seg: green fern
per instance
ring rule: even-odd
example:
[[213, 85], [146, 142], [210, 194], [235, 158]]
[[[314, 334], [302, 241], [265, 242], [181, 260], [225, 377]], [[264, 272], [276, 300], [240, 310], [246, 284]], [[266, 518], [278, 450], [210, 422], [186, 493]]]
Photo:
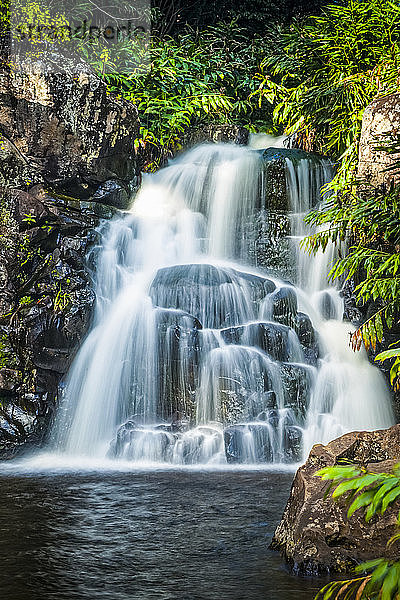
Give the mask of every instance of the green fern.
[[[349, 519], [356, 511], [363, 510], [367, 523], [376, 515], [381, 515], [400, 498], [400, 465], [397, 465], [391, 473], [372, 473], [363, 468], [352, 466], [336, 467], [327, 467], [318, 471], [316, 475], [321, 477], [323, 481], [331, 481], [326, 496], [331, 493], [334, 500], [344, 498], [349, 507], [347, 514]], [[364, 575], [343, 581], [333, 582], [324, 587], [316, 596], [315, 600], [400, 600], [400, 561], [391, 561], [380, 558], [363, 563], [356, 568], [356, 574]], [[392, 545], [400, 541], [400, 531], [388, 541], [388, 545]], [[397, 521], [400, 527], [400, 512]]]

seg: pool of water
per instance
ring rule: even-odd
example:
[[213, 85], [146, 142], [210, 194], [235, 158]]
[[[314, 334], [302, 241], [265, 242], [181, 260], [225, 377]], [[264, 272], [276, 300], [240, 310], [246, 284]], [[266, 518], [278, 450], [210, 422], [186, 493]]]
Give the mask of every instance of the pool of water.
[[292, 473], [261, 471], [205, 471], [57, 472], [32, 473], [13, 471], [0, 471], [0, 597], [6, 600], [236, 600], [311, 600], [323, 582], [293, 577], [286, 570], [279, 555], [269, 550], [268, 545], [286, 502], [293, 477]]

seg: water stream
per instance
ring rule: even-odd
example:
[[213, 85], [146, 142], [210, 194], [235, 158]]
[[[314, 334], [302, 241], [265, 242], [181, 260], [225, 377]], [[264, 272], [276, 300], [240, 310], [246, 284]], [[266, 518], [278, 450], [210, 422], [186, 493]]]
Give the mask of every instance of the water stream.
[[[310, 600], [325, 582], [292, 577], [268, 546], [287, 499], [294, 470], [314, 442], [326, 442], [349, 430], [388, 427], [393, 421], [388, 392], [382, 376], [362, 352], [354, 354], [348, 346], [349, 323], [342, 323], [343, 303], [338, 290], [327, 284], [326, 276], [335, 248], [311, 258], [303, 252], [299, 242], [308, 233], [302, 217], [321, 200], [320, 188], [332, 175], [332, 166], [324, 159], [286, 157], [283, 163], [289, 206], [290, 236], [269, 257], [274, 206], [268, 192], [269, 169], [264, 166], [261, 151], [224, 145], [196, 147], [154, 175], [147, 175], [130, 211], [101, 226], [101, 242], [89, 259], [96, 264], [95, 280], [96, 306], [93, 324], [60, 391], [61, 401], [47, 447], [35, 456], [0, 464], [0, 591], [6, 600], [213, 600], [218, 597], [236, 600]], [[274, 269], [256, 267], [280, 253], [291, 263], [292, 283]], [[266, 261], [259, 261], [258, 248], [268, 247]]]
[[305, 254], [298, 243], [307, 234], [302, 217], [321, 199], [321, 188], [332, 176], [332, 167], [326, 159], [285, 160], [286, 183], [290, 205], [291, 241], [296, 263], [296, 286], [256, 267], [260, 217], [268, 209], [263, 164], [259, 151], [228, 145], [203, 145], [185, 153], [156, 174], [146, 176], [129, 212], [103, 226], [101, 247], [97, 249], [96, 288], [97, 305], [92, 329], [80, 350], [64, 384], [61, 405], [53, 428], [50, 451], [66, 457], [104, 457], [141, 464], [203, 465], [293, 463], [301, 461], [314, 442], [326, 442], [349, 430], [383, 428], [393, 424], [389, 395], [380, 372], [369, 364], [364, 353], [353, 354], [348, 345], [349, 324], [342, 324], [343, 305], [338, 290], [328, 286], [326, 276], [335, 251], [333, 247], [313, 258]]

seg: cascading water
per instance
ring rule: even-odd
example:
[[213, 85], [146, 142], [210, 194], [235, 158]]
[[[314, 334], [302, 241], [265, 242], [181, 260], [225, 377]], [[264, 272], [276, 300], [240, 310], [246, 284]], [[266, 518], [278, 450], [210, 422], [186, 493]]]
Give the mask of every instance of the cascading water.
[[93, 327], [77, 356], [67, 378], [53, 432], [53, 447], [67, 454], [161, 463], [184, 464], [297, 462], [315, 441], [326, 441], [352, 429], [386, 427], [392, 423], [390, 401], [379, 371], [370, 365], [363, 354], [354, 355], [347, 347], [347, 326], [330, 318], [341, 319], [341, 298], [336, 290], [323, 291], [327, 270], [326, 257], [304, 258], [297, 242], [306, 234], [302, 217], [319, 198], [321, 186], [332, 176], [327, 161], [320, 161], [316, 169], [305, 159], [295, 163], [286, 158], [286, 179], [291, 205], [292, 237], [298, 260], [299, 289], [254, 268], [258, 217], [263, 207], [263, 166], [258, 151], [228, 145], [204, 145], [191, 150], [154, 175], [147, 175], [129, 213], [104, 225], [97, 263], [96, 280], [97, 303]]

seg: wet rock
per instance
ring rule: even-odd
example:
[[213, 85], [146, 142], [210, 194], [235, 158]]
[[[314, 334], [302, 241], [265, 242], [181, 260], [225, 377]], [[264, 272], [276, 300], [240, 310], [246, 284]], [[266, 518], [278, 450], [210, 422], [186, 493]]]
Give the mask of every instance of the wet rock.
[[270, 421], [273, 416], [273, 412], [271, 411], [276, 411], [278, 406], [277, 401], [276, 395], [274, 391], [264, 392], [262, 401], [263, 403], [263, 410], [256, 415], [256, 420], [263, 421]]
[[367, 524], [362, 513], [358, 511], [348, 520], [347, 515], [347, 505], [343, 502], [333, 502], [329, 497], [325, 498], [327, 483], [314, 475], [322, 467], [343, 464], [343, 460], [365, 465], [373, 472], [388, 472], [400, 459], [400, 424], [389, 429], [371, 432], [355, 432], [344, 435], [325, 446], [319, 444], [313, 447], [307, 461], [296, 473], [289, 500], [280, 523], [277, 528], [272, 543], [272, 547], [280, 550], [295, 572], [310, 575], [329, 573], [343, 573], [349, 571], [357, 564], [363, 561], [379, 557], [398, 559], [398, 550], [395, 544], [388, 547], [387, 542], [396, 530], [398, 506], [388, 509], [384, 517], [378, 515]]
[[350, 321], [352, 323], [357, 327], [361, 325], [364, 317], [362, 307], [357, 299], [356, 291], [355, 293], [356, 284], [353, 278], [349, 278], [351, 279], [346, 280], [343, 287], [341, 291], [341, 297], [343, 298], [344, 308], [344, 314], [343, 316], [344, 320]]
[[275, 400], [275, 396], [269, 394], [274, 388], [275, 377], [279, 377], [279, 369], [268, 357], [257, 349], [238, 345], [227, 345], [210, 352], [202, 368], [202, 374], [201, 399], [209, 406], [216, 407], [211, 419], [227, 425], [253, 420], [257, 418], [258, 414], [268, 409]]
[[264, 174], [264, 209], [260, 213], [258, 219], [258, 238], [256, 242], [257, 265], [266, 268], [278, 277], [285, 277], [292, 281], [296, 281], [296, 251], [295, 246], [289, 236], [293, 234], [291, 219], [289, 215], [290, 211], [299, 212], [298, 201], [299, 196], [304, 198], [304, 190], [308, 190], [309, 204], [303, 208], [305, 212], [319, 202], [321, 198], [321, 186], [326, 183], [333, 171], [331, 161], [325, 157], [298, 149], [278, 148], [271, 147], [260, 151], [260, 157], [263, 162]]
[[295, 321], [295, 326], [298, 337], [301, 344], [306, 347], [312, 347], [315, 342], [315, 332], [311, 320], [307, 314], [298, 311]]
[[193, 419], [195, 410], [194, 398], [198, 375], [198, 360], [199, 340], [198, 333], [202, 326], [198, 319], [189, 314], [179, 310], [165, 309], [158, 308], [156, 313], [158, 338], [157, 344], [158, 350], [158, 377], [160, 389], [159, 394], [160, 402], [158, 413], [161, 417], [167, 419], [174, 414], [186, 414]]
[[304, 422], [315, 374], [313, 367], [299, 364], [293, 364], [287, 363], [280, 366], [285, 398], [285, 407], [290, 408], [296, 416], [297, 423]]
[[2, 368], [0, 371], [0, 396], [9, 395], [13, 395], [16, 391], [21, 380], [21, 372], [14, 369]]
[[125, 460], [152, 460], [162, 462], [168, 461], [175, 441], [175, 436], [164, 427], [152, 428], [142, 426], [130, 420], [120, 426], [117, 432], [115, 440], [111, 443], [108, 455], [111, 458], [121, 458]]
[[188, 329], [195, 329], [199, 330], [202, 329], [202, 325], [199, 320], [183, 310], [161, 308], [157, 307], [157, 319], [158, 327], [161, 328], [166, 329], [172, 326], [183, 326]]
[[287, 326], [276, 323], [269, 322], [267, 323], [254, 323], [238, 327], [234, 327], [221, 330], [221, 335], [225, 343], [230, 344], [240, 344], [248, 346], [256, 346], [268, 354], [274, 360], [287, 362], [290, 358], [290, 351], [288, 339], [290, 329]]
[[321, 315], [325, 320], [334, 319], [338, 317], [335, 304], [331, 294], [328, 292], [323, 292], [319, 294], [318, 301], [318, 307]]
[[179, 456], [179, 463], [189, 465], [203, 463], [219, 454], [221, 446], [221, 432], [206, 426], [201, 426], [188, 431], [178, 437], [175, 450]]
[[195, 145], [207, 142], [220, 143], [234, 143], [240, 145], [248, 145], [249, 134], [248, 130], [238, 125], [207, 124], [207, 125], [199, 127], [189, 128], [183, 137], [182, 144], [185, 148], [189, 148]]
[[228, 463], [260, 463], [271, 462], [273, 457], [271, 441], [272, 430], [268, 424], [258, 424], [239, 424], [225, 429], [224, 434], [225, 452]]
[[291, 232], [290, 223], [288, 212], [273, 210], [268, 209], [261, 211], [257, 218], [259, 234], [255, 244], [257, 265], [265, 269], [276, 277], [280, 278], [284, 277], [294, 282], [296, 275], [295, 263], [296, 255], [294, 245], [289, 237]]
[[26, 448], [31, 444], [37, 444], [44, 432], [43, 427], [46, 410], [39, 396], [32, 394], [28, 394], [21, 398], [17, 401], [6, 397], [1, 398], [0, 409], [0, 454], [1, 458], [11, 458]]
[[271, 410], [275, 410], [277, 407], [277, 399], [274, 391], [261, 392], [257, 392], [249, 396], [247, 400], [247, 419], [252, 420], [269, 421], [271, 418]]
[[294, 328], [296, 332], [304, 353], [305, 362], [313, 366], [317, 366], [317, 361], [319, 357], [320, 353], [317, 333], [314, 329], [311, 320], [308, 315], [298, 312], [295, 319]]
[[271, 294], [272, 312], [273, 319], [280, 323], [284, 324], [290, 327], [294, 327], [296, 322], [297, 312], [297, 298], [295, 290], [293, 287], [283, 286]]
[[302, 458], [302, 445], [303, 437], [301, 428], [294, 425], [291, 425], [284, 427], [283, 432], [284, 461], [288, 463], [294, 463], [299, 462]]
[[66, 373], [71, 363], [76, 350], [79, 346], [87, 332], [91, 321], [91, 308], [94, 300], [92, 296], [89, 307], [78, 309], [77, 307], [66, 316], [58, 318], [46, 309], [35, 309], [25, 320], [24, 325], [28, 330], [27, 341], [32, 349], [31, 360], [35, 366], [45, 370], [54, 371], [61, 374]]
[[21, 190], [14, 190], [12, 194], [14, 202], [14, 215], [17, 223], [21, 231], [29, 229], [34, 225], [41, 226], [48, 223], [54, 219], [54, 217], [44, 203], [34, 196]]
[[[0, 363], [3, 368], [1, 387], [0, 457], [6, 457], [30, 443], [40, 444], [55, 407], [58, 383], [67, 370], [90, 324], [94, 300], [90, 269], [95, 266], [99, 219], [111, 219], [118, 211], [112, 205], [125, 208], [133, 187], [139, 183], [140, 163], [133, 146], [139, 127], [137, 111], [133, 105], [109, 94], [106, 85], [84, 63], [76, 70], [76, 62], [64, 58], [61, 70], [46, 67], [47, 56], [42, 61], [25, 70], [19, 62], [11, 72], [0, 72], [0, 127], [3, 135], [0, 153], [0, 200], [3, 212], [0, 222]], [[90, 250], [90, 268], [86, 258]]]
[[[260, 151], [261, 160], [264, 162], [265, 182], [265, 191], [266, 205], [269, 210], [276, 211], [286, 214], [291, 209], [290, 200], [289, 178], [287, 171], [287, 161], [293, 166], [295, 173], [300, 165], [307, 164], [307, 170], [310, 172], [317, 172], [324, 168], [330, 162], [327, 158], [317, 154], [306, 152], [302, 150], [294, 148], [279, 148], [271, 147]], [[310, 197], [311, 206], [315, 205], [320, 199], [320, 191], [316, 183], [317, 178], [309, 178], [311, 199]]]
[[172, 416], [171, 421], [171, 425], [170, 427], [172, 432], [177, 433], [181, 433], [189, 430], [190, 421], [186, 415], [177, 411]]
[[92, 197], [92, 202], [99, 202], [102, 204], [112, 206], [121, 209], [128, 209], [130, 202], [130, 197], [126, 190], [115, 180], [109, 180], [102, 184], [101, 184]]
[[[265, 294], [265, 288], [271, 285], [257, 275], [245, 274], [233, 269], [218, 267], [207, 264], [191, 264], [189, 265], [177, 265], [159, 269], [151, 285], [149, 294], [154, 304], [161, 307], [182, 310], [194, 316], [207, 328], [219, 328], [238, 324], [255, 316], [257, 299]], [[246, 299], [248, 291], [253, 294], [254, 301], [250, 304]]]
[[238, 277], [244, 282], [248, 285], [253, 302], [257, 304], [257, 305], [264, 299], [267, 294], [271, 294], [276, 288], [276, 286], [272, 280], [251, 273], [241, 272], [237, 272]]
[[[10, 234], [2, 237], [8, 251], [1, 254], [0, 260], [7, 273], [7, 292], [11, 307], [2, 316], [0, 347], [0, 358], [7, 372], [17, 371], [18, 376], [4, 384], [1, 394], [6, 398], [12, 396], [12, 404], [9, 400], [3, 405], [10, 408], [3, 416], [6, 429], [3, 439], [4, 443], [0, 442], [0, 456], [5, 457], [29, 443], [39, 443], [49, 423], [54, 409], [58, 383], [69, 367], [77, 349], [88, 329], [91, 319], [94, 300], [90, 275], [86, 265], [86, 254], [97, 238], [92, 232], [99, 221], [94, 216], [82, 215], [79, 211], [60, 206], [44, 193], [39, 196], [38, 188], [31, 194], [15, 191], [7, 197], [10, 223]], [[27, 417], [22, 420], [10, 418], [19, 410]], [[25, 422], [29, 425], [29, 431], [23, 431]], [[13, 422], [6, 426], [8, 417]]]

